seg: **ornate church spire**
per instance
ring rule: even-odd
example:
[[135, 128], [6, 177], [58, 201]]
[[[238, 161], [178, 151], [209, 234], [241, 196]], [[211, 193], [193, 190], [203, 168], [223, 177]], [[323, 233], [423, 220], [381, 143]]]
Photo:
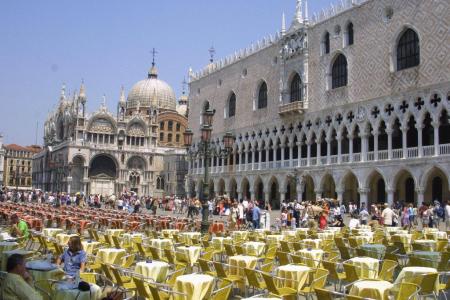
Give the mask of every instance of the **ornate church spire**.
[[283, 11], [282, 16], [281, 32], [282, 35], [285, 35], [286, 31], [286, 25], [285, 14]]
[[82, 79], [80, 88], [78, 97], [81, 103], [86, 102], [86, 95], [84, 83], [84, 80]]
[[60, 100], [61, 102], [66, 100], [65, 92], [66, 90], [66, 86], [64, 82], [61, 89]]
[[155, 58], [157, 53], [158, 53], [154, 47], [151, 52], [152, 54], [152, 66], [148, 74], [148, 78], [155, 78], [155, 80], [158, 76], [158, 71], [155, 65]]
[[295, 19], [298, 23], [303, 23], [303, 19], [302, 4], [302, 0], [297, 0], [296, 10]]
[[126, 102], [125, 95], [124, 87], [122, 84], [121, 89], [121, 90], [119, 102], [124, 103]]

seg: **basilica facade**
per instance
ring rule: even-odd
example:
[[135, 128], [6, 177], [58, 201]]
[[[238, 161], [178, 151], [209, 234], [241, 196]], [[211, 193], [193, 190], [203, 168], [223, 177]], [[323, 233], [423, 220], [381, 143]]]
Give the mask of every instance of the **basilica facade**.
[[[210, 168], [209, 195], [227, 194], [234, 198], [263, 200], [278, 208], [281, 202], [311, 200], [318, 198], [334, 198], [345, 203], [354, 202], [367, 204], [402, 201], [418, 204], [435, 200], [449, 200], [450, 160], [450, 30], [450, 2], [446, 0], [427, 1], [417, 0], [362, 0], [344, 1], [316, 15], [308, 16], [307, 1], [297, 0], [297, 7], [292, 23], [287, 27], [283, 19], [281, 31], [264, 39], [221, 60], [212, 62], [199, 72], [190, 72], [190, 111], [189, 126], [194, 132], [194, 141], [198, 142], [203, 111], [209, 107], [216, 111], [213, 124], [213, 143], [215, 151], [208, 160]], [[189, 150], [189, 177], [187, 186], [190, 194], [197, 194], [203, 185], [204, 162], [198, 151], [198, 143]], [[232, 132], [236, 138], [233, 150], [227, 157], [222, 155], [222, 137], [227, 132]]]
[[[157, 67], [153, 64], [146, 79], [134, 84], [126, 99], [123, 87], [117, 105], [117, 111], [113, 113], [108, 110], [104, 99], [99, 109], [91, 114], [86, 113], [87, 98], [84, 84], [82, 84], [78, 92], [71, 97], [67, 97], [63, 87], [57, 109], [48, 115], [44, 128], [44, 138], [45, 150], [33, 157], [33, 187], [47, 191], [75, 193], [98, 194], [106, 196], [132, 190], [138, 194], [159, 197], [174, 193], [168, 187], [162, 174], [165, 160], [174, 155], [184, 155], [185, 151], [180, 144], [175, 142], [178, 136], [182, 136], [187, 126], [187, 102], [182, 99], [178, 104], [173, 89], [165, 82], [159, 79]], [[161, 116], [164, 122], [174, 124], [173, 142], [166, 139], [160, 140], [160, 129]], [[178, 193], [183, 193], [184, 179], [180, 177], [180, 182], [176, 183]]]

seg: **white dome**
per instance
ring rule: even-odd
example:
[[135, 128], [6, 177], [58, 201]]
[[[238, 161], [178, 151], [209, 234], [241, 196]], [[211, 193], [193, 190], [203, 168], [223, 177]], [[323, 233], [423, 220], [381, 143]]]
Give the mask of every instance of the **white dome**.
[[140, 81], [135, 84], [130, 91], [127, 98], [127, 108], [136, 108], [139, 104], [139, 107], [154, 107], [162, 109], [167, 109], [176, 110], [176, 97], [174, 92], [172, 88], [165, 82], [157, 78], [157, 72], [156, 67], [153, 66], [149, 73], [148, 78]]

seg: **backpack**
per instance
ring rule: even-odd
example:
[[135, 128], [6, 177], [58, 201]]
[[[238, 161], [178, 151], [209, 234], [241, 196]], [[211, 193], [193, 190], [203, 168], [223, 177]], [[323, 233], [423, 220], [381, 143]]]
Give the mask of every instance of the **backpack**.
[[438, 217], [443, 219], [445, 215], [445, 212], [443, 207], [441, 205], [436, 211], [436, 213]]

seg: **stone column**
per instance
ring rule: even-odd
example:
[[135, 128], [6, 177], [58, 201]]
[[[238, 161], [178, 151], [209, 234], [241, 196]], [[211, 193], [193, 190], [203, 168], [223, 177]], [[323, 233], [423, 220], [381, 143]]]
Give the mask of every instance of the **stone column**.
[[269, 161], [269, 153], [270, 149], [269, 146], [266, 146], [266, 169], [268, 169]]
[[273, 150], [272, 148], [273, 155], [273, 159], [272, 164], [273, 162], [273, 167], [275, 167], [277, 159], [276, 155], [277, 145], [273, 145]]
[[302, 142], [297, 142], [298, 152], [298, 162], [296, 167], [300, 167], [301, 166], [302, 152]]
[[440, 151], [439, 146], [440, 143], [439, 138], [439, 126], [440, 124], [438, 120], [438, 122], [434, 122], [433, 120], [432, 124], [434, 131], [434, 156], [439, 156]]
[[378, 131], [373, 131], [374, 143], [374, 160], [377, 161], [378, 159]]
[[283, 191], [280, 190], [279, 192], [280, 194], [280, 206], [281, 208], [281, 204], [285, 202], [286, 198], [285, 195], [286, 197], [285, 193], [287, 192]]
[[259, 150], [258, 168], [259, 171], [261, 168], [262, 158], [262, 154], [264, 150], [261, 148]]
[[297, 202], [299, 202], [299, 203], [303, 201], [303, 193], [304, 185], [300, 183], [297, 183], [296, 187], [297, 191]]
[[369, 209], [368, 206], [368, 195], [367, 195], [369, 190], [367, 189], [369, 188], [361, 188], [357, 191], [359, 191], [360, 197], [360, 208], [364, 202], [365, 206], [365, 207]]
[[318, 141], [316, 137], [316, 165], [321, 165], [321, 141]]
[[407, 136], [408, 126], [403, 126], [401, 127], [402, 133], [402, 143], [403, 155], [403, 159], [406, 159], [407, 157]]
[[311, 164], [311, 141], [308, 140], [307, 143], [307, 166], [310, 166]]
[[289, 167], [293, 167], [293, 143], [292, 143], [290, 144], [289, 145]]
[[[390, 128], [386, 128], [386, 130], [385, 130], [388, 137], [388, 160], [391, 160], [392, 158], [392, 134], [393, 130]], [[388, 126], [390, 126], [389, 123]]]
[[415, 127], [416, 127], [418, 135], [418, 157], [422, 157], [423, 155], [423, 147], [422, 134], [423, 124], [419, 123], [416, 123]]
[[331, 138], [327, 137], [326, 139], [327, 145], [327, 165], [331, 164]]
[[421, 207], [422, 203], [423, 205], [424, 199], [424, 194], [425, 190], [422, 188], [418, 187], [417, 189], [416, 187], [417, 197], [417, 207]]
[[349, 162], [353, 162], [353, 137], [352, 135], [348, 135], [349, 145]]
[[391, 188], [388, 188], [387, 191], [387, 201], [389, 206], [393, 205], [394, 201], [394, 194], [395, 190]]
[[257, 150], [258, 149], [253, 149], [252, 147], [252, 163], [251, 170], [255, 170], [256, 169], [255, 164], [255, 155], [256, 157], [255, 153]]
[[285, 145], [281, 145], [280, 147], [281, 151], [280, 149], [281, 153], [281, 162], [282, 166], [284, 165], [285, 157]]
[[[265, 200], [264, 198], [265, 203], [270, 203], [270, 192], [264, 192], [264, 194]], [[260, 200], [262, 199], [258, 199], [256, 200]]]
[[320, 189], [316, 189], [315, 192], [316, 196], [316, 200], [318, 200], [322, 198], [322, 193], [324, 192]]
[[367, 160], [368, 144], [368, 136], [367, 132], [363, 131], [361, 131], [359, 137], [360, 135], [361, 141], [361, 162], [365, 162]]
[[342, 189], [336, 189], [337, 197], [337, 199], [340, 205], [342, 205], [343, 201], [343, 196], [344, 190]]
[[338, 144], [338, 152], [337, 163], [340, 164], [341, 164], [342, 160], [342, 136], [341, 132], [338, 132], [336, 137]]

